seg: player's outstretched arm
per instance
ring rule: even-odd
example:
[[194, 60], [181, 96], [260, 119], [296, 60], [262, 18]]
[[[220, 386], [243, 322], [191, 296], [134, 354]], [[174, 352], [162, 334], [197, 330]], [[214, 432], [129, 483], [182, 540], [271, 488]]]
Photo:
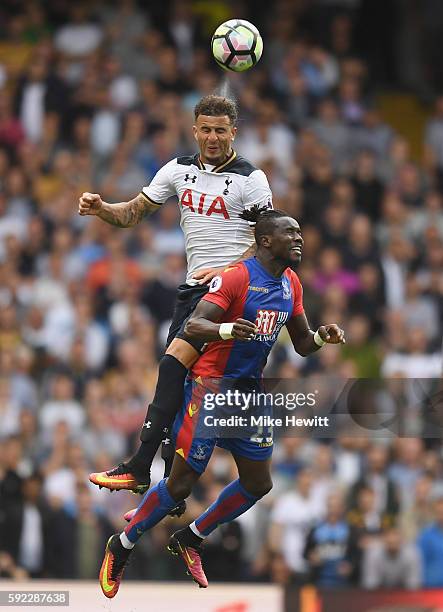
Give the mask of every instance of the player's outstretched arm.
[[150, 202], [141, 194], [130, 201], [112, 204], [104, 202], [99, 194], [85, 192], [79, 199], [79, 214], [83, 216], [90, 215], [96, 216], [110, 224], [123, 228], [132, 227], [138, 224], [146, 214], [148, 215], [157, 210], [160, 206]]
[[302, 313], [290, 319], [286, 325], [294, 347], [297, 353], [303, 356], [306, 356], [318, 350], [326, 343], [333, 344], [345, 344], [344, 331], [335, 324], [320, 326], [316, 332], [310, 329], [305, 313]]
[[185, 327], [185, 335], [189, 338], [202, 340], [208, 342], [232, 339], [232, 338], [245, 341], [251, 340], [257, 331], [255, 324], [240, 318], [231, 323], [217, 323], [223, 315], [224, 311], [221, 307], [203, 300], [197, 306], [194, 312]]

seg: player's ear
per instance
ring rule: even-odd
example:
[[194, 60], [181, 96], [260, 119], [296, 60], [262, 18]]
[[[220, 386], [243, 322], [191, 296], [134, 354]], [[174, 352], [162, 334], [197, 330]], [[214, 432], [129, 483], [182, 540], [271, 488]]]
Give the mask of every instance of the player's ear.
[[272, 242], [272, 241], [271, 237], [267, 235], [263, 235], [261, 238], [261, 245], [264, 247], [268, 248], [271, 246]]
[[195, 140], [197, 140], [197, 129], [196, 125], [193, 125], [193, 135]]
[[231, 132], [231, 140], [234, 141], [237, 131], [237, 127], [232, 127]]

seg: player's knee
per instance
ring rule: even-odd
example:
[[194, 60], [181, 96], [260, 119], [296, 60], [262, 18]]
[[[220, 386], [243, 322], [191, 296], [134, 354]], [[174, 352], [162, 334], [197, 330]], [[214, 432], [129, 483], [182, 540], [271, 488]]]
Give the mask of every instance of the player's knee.
[[242, 483], [246, 491], [250, 494], [254, 496], [259, 498], [263, 497], [271, 491], [273, 484], [270, 475], [266, 477], [259, 480], [251, 480], [245, 483]]
[[175, 338], [168, 347], [166, 351], [165, 357], [173, 358], [187, 370], [191, 368], [192, 366], [200, 356], [199, 352], [185, 339]]
[[186, 499], [190, 494], [192, 490], [193, 482], [190, 478], [183, 477], [178, 480], [173, 480], [172, 481], [170, 477], [167, 482], [167, 488], [169, 493], [174, 500], [179, 501]]

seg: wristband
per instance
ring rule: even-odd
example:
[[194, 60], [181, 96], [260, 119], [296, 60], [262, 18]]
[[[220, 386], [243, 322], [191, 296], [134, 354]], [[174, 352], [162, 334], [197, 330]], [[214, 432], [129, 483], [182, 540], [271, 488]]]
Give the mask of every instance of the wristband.
[[224, 340], [228, 340], [233, 338], [233, 334], [232, 334], [234, 323], [221, 323], [219, 327], [219, 333], [220, 337]]
[[314, 334], [313, 339], [314, 342], [317, 346], [322, 347], [325, 343], [326, 345], [326, 341], [323, 340], [320, 335], [318, 331], [318, 329]]

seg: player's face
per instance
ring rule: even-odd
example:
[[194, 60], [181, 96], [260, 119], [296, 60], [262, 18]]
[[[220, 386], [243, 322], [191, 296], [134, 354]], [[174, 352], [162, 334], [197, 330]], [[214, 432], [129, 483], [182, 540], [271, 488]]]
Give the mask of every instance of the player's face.
[[194, 136], [198, 143], [202, 162], [211, 164], [218, 165], [228, 158], [231, 153], [232, 144], [236, 133], [236, 129], [230, 122], [228, 115], [217, 117], [213, 116], [199, 115], [193, 128]]
[[281, 217], [276, 220], [276, 226], [274, 232], [270, 238], [270, 249], [273, 257], [286, 263], [289, 267], [300, 263], [302, 255], [303, 246], [304, 242], [301, 234], [301, 230], [297, 221], [289, 217]]

